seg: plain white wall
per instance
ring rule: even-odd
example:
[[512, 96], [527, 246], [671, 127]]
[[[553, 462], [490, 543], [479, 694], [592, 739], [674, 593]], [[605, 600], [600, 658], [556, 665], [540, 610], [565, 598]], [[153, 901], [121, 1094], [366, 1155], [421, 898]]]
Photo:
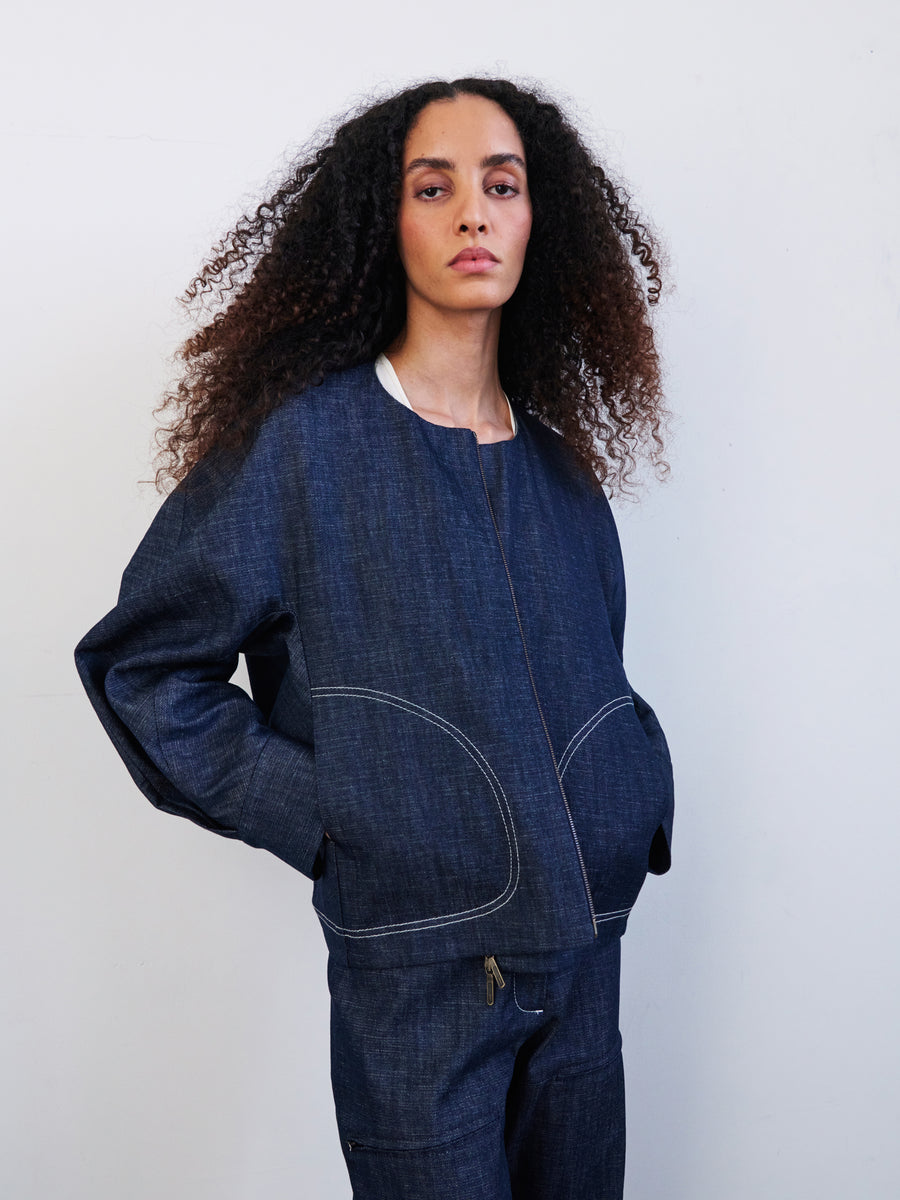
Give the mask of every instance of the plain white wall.
[[660, 712], [677, 761], [678, 805], [673, 873], [648, 882], [626, 938], [623, 1020], [629, 1079], [629, 1200], [894, 1200], [898, 1184], [898, 784], [896, 728], [898, 572], [898, 24], [891, 0], [609, 4], [572, 0], [432, 8], [402, 3], [248, 7], [225, 0], [160, 0], [143, 7], [89, 0], [20, 6], [5, 17], [3, 167], [4, 616], [0, 1194], [16, 1200], [258, 1200], [349, 1194], [334, 1127], [328, 1080], [324, 950], [304, 881], [274, 859], [154, 812], [130, 782], [78, 687], [70, 657], [74, 643], [113, 603], [121, 571], [159, 502], [148, 485], [151, 411], [170, 374], [166, 359], [184, 333], [173, 302], [211, 243], [282, 160], [283, 151], [370, 88], [477, 71], [536, 77], [577, 104], [579, 118], [665, 236], [677, 285], [660, 316], [675, 426], [672, 481], [619, 513], [630, 583], [629, 674]]

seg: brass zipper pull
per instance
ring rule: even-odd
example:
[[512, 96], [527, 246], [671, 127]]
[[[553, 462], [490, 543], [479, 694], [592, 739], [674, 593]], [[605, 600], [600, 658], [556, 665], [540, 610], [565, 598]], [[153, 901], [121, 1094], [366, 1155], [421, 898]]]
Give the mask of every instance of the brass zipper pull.
[[484, 967], [486, 975], [487, 987], [487, 1002], [488, 1006], [493, 1006], [494, 1002], [495, 988], [495, 983], [501, 989], [506, 986], [498, 965], [494, 956], [485, 956], [484, 963]]

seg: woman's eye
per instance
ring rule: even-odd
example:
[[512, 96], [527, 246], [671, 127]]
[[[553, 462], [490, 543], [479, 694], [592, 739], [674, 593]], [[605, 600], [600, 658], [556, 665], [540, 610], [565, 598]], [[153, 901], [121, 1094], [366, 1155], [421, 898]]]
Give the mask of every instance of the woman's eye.
[[430, 185], [420, 190], [418, 194], [425, 197], [427, 199], [434, 199], [443, 189], [438, 185]]
[[501, 182], [491, 186], [489, 190], [494, 192], [496, 195], [505, 197], [506, 196], [516, 194], [516, 189], [510, 184]]

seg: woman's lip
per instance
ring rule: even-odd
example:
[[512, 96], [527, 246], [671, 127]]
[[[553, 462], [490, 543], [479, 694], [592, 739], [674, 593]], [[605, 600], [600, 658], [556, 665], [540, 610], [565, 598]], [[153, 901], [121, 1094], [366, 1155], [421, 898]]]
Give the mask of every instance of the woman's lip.
[[477, 264], [485, 264], [495, 263], [499, 261], [490, 251], [482, 247], [470, 247], [460, 251], [448, 264], [453, 267], [468, 265], [470, 269]]
[[487, 257], [475, 258], [465, 258], [455, 261], [450, 264], [450, 268], [459, 273], [476, 274], [488, 272], [498, 265], [498, 260]]

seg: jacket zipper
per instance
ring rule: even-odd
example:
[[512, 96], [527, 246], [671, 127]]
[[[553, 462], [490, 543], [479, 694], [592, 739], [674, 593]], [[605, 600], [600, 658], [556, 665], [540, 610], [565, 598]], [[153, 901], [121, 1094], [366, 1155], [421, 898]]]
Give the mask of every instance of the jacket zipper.
[[494, 956], [492, 955], [484, 957], [484, 966], [486, 978], [487, 996], [487, 1006], [493, 1006], [495, 994], [495, 985], [502, 989], [506, 986], [504, 979]]
[[529, 677], [538, 712], [548, 747], [562, 801], [566, 814], [580, 869], [594, 936], [598, 936], [597, 919], [593, 904], [584, 858], [562, 780], [534, 677], [510, 570], [484, 471], [477, 435], [472, 431], [475, 441], [476, 451], [484, 492], [504, 567]]

